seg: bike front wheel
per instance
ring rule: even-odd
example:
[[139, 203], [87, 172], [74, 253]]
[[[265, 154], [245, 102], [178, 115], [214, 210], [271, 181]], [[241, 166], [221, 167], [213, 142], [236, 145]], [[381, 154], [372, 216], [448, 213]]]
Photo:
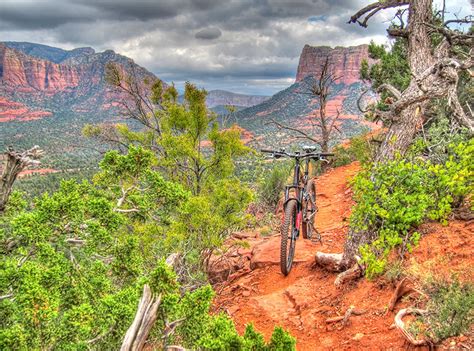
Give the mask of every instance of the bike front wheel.
[[284, 217], [281, 228], [281, 242], [280, 263], [281, 271], [285, 276], [288, 275], [292, 267], [295, 249], [295, 245], [299, 230], [297, 222], [298, 213], [297, 204], [297, 200], [290, 200], [286, 205], [285, 210]]

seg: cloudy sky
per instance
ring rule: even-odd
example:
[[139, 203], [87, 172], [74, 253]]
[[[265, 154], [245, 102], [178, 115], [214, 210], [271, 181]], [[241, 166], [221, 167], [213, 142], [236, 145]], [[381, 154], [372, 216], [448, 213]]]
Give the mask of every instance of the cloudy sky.
[[[174, 81], [180, 87], [187, 79], [207, 89], [224, 89], [242, 93], [270, 95], [292, 84], [295, 76], [299, 55], [305, 44], [315, 45], [346, 46], [367, 43], [372, 39], [380, 43], [387, 42], [385, 31], [393, 13], [387, 11], [373, 17], [367, 29], [347, 23], [349, 17], [359, 9], [372, 2], [360, 0], [136, 0], [0, 0], [0, 41], [29, 41], [69, 49], [84, 46], [90, 46], [99, 51], [110, 49], [130, 57], [168, 82]], [[471, 14], [472, 8], [470, 0], [446, 0], [449, 12], [462, 15]]]

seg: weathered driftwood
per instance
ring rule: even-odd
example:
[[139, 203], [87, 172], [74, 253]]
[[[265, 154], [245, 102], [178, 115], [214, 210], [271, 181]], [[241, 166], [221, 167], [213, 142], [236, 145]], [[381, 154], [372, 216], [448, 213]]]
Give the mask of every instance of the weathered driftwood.
[[340, 287], [341, 286], [346, 282], [351, 280], [355, 280], [359, 278], [363, 275], [363, 270], [361, 266], [357, 263], [356, 263], [349, 269], [345, 271], [338, 274], [334, 283], [336, 287]]
[[0, 180], [0, 213], [4, 211], [10, 195], [14, 183], [19, 173], [31, 165], [37, 165], [41, 162], [37, 160], [42, 157], [43, 153], [37, 145], [32, 148], [23, 152], [17, 152], [10, 148], [8, 150], [5, 154], [6, 158]]
[[403, 296], [414, 291], [413, 287], [409, 286], [410, 281], [409, 281], [407, 277], [405, 277], [400, 281], [395, 290], [390, 300], [387, 312], [389, 311], [393, 311], [398, 300]]
[[423, 339], [416, 339], [406, 330], [405, 325], [403, 321], [403, 317], [409, 314], [424, 314], [428, 311], [425, 310], [413, 308], [408, 308], [404, 309], [401, 309], [397, 314], [395, 317], [395, 321], [394, 323], [396, 327], [411, 344], [416, 346], [420, 346], [425, 345], [429, 342]]
[[329, 253], [317, 252], [316, 255], [315, 260], [316, 264], [330, 271], [338, 272], [341, 271], [341, 267], [342, 259], [343, 256], [342, 253]]
[[148, 284], [144, 284], [143, 294], [138, 305], [138, 309], [133, 322], [126, 334], [120, 350], [123, 351], [138, 351], [142, 350], [147, 339], [150, 331], [157, 317], [158, 308], [161, 302], [161, 295], [157, 297], [154, 297]]
[[[317, 252], [315, 258], [316, 264], [330, 271], [339, 272], [345, 267], [343, 260], [343, 254], [333, 253], [330, 254], [328, 253]], [[356, 263], [350, 268], [340, 273], [337, 277], [334, 284], [337, 286], [340, 286], [349, 280], [353, 280], [358, 278], [362, 276], [364, 271], [363, 267], [359, 264], [360, 258], [355, 255], [353, 260], [358, 263]]]
[[356, 316], [364, 314], [367, 311], [363, 310], [356, 310], [354, 306], [350, 306], [346, 311], [344, 315], [335, 317], [333, 317], [326, 319], [326, 323], [335, 323], [337, 322], [342, 321], [342, 325], [343, 327], [348, 323], [349, 319], [352, 315], [356, 315]]

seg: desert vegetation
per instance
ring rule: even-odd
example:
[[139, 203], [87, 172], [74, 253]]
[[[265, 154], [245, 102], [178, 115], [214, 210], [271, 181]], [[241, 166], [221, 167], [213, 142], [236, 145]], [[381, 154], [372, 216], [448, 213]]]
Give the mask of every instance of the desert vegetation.
[[[124, 118], [115, 123], [88, 120], [81, 133], [91, 146], [105, 146], [99, 159], [90, 159], [87, 153], [76, 155], [89, 161], [79, 172], [49, 174], [55, 185], [18, 178], [21, 172], [41, 163], [48, 167], [62, 161], [48, 159], [48, 152], [26, 142], [5, 151], [0, 184], [0, 350], [133, 350], [152, 349], [175, 350], [247, 350], [280, 351], [312, 346], [320, 341], [328, 348], [415, 345], [439, 346], [446, 342], [473, 342], [474, 302], [472, 260], [465, 246], [472, 242], [474, 175], [474, 150], [472, 104], [472, 17], [445, 21], [443, 11], [435, 11], [430, 0], [378, 1], [356, 12], [348, 21], [366, 27], [370, 18], [381, 10], [401, 7], [387, 31], [393, 40], [392, 47], [369, 44], [370, 61], [363, 61], [359, 73], [365, 82], [348, 87], [338, 84], [326, 58], [318, 77], [306, 77], [253, 109], [229, 109], [228, 118], [220, 118], [206, 106], [206, 91], [187, 81], [181, 99], [175, 86], [127, 70], [116, 63], [107, 63], [103, 77], [113, 93], [124, 97], [119, 104]], [[322, 234], [319, 244], [299, 239], [293, 275], [284, 279], [276, 270], [274, 232], [278, 231], [283, 204], [281, 195], [292, 168], [286, 161], [270, 163], [253, 147], [259, 143], [244, 144], [235, 121], [263, 137], [270, 147], [305, 140], [335, 154], [329, 167], [314, 167], [319, 211], [315, 222]], [[328, 100], [344, 90], [369, 121], [378, 122], [379, 130], [353, 136], [341, 143], [340, 127], [351, 122], [327, 111]], [[278, 99], [289, 107], [280, 114], [270, 109]], [[359, 93], [362, 87], [378, 100], [366, 103]], [[288, 125], [305, 114], [308, 125]], [[388, 338], [381, 340], [365, 341], [371, 334]], [[362, 132], [360, 124], [352, 132]]]

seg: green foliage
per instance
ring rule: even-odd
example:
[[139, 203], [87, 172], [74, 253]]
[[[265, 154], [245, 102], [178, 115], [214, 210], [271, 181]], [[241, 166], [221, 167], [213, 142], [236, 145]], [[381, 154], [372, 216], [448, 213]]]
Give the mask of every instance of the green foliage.
[[432, 282], [426, 287], [430, 298], [426, 307], [428, 311], [428, 315], [418, 318], [429, 327], [425, 333], [428, 338], [436, 343], [450, 337], [459, 335], [468, 331], [471, 326], [474, 322], [474, 285], [471, 283], [463, 283], [456, 279], [452, 281], [436, 281]]
[[209, 311], [214, 293], [208, 284], [189, 293], [178, 281], [180, 277], [165, 264], [164, 259], [170, 252], [182, 252], [186, 263], [194, 258], [200, 264], [203, 252], [210, 252], [221, 244], [229, 228], [240, 225], [243, 218], [241, 212], [252, 198], [252, 193], [233, 178], [219, 180], [198, 196], [192, 196], [179, 185], [166, 180], [152, 168], [157, 160], [152, 153], [139, 146], [131, 146], [128, 154], [122, 155], [114, 151], [108, 153], [100, 164], [101, 170], [94, 178], [94, 183], [69, 181], [63, 181], [58, 191], [51, 194], [46, 193], [36, 199], [30, 210], [18, 192], [13, 193], [6, 212], [0, 218], [0, 246], [3, 258], [0, 262], [0, 295], [13, 295], [0, 301], [0, 346], [1, 350], [48, 349], [74, 350], [81, 349], [117, 349], [135, 314], [143, 284], [148, 282], [154, 293], [162, 295], [159, 318], [152, 332], [152, 342], [161, 346], [165, 321], [183, 320], [170, 339], [188, 347], [220, 350], [245, 349], [246, 345], [255, 345], [263, 338], [257, 333], [239, 336], [231, 320], [225, 316], [211, 316]]
[[260, 180], [258, 185], [258, 189], [259, 201], [263, 204], [273, 209], [276, 207], [280, 199], [285, 186], [288, 182], [288, 179], [290, 175], [290, 168], [288, 163], [275, 163], [271, 169], [266, 170]]
[[215, 180], [222, 179], [230, 176], [234, 170], [234, 159], [247, 153], [249, 149], [245, 147], [240, 139], [240, 131], [236, 128], [224, 130], [219, 130], [215, 115], [209, 112], [205, 104], [206, 91], [198, 89], [193, 84], [187, 83], [185, 89], [185, 100], [183, 104], [178, 104], [174, 102], [164, 101], [165, 111], [157, 111], [160, 120], [163, 132], [159, 142], [163, 149], [164, 157], [160, 160], [161, 164], [170, 169], [170, 174], [177, 173], [171, 177], [186, 185], [197, 196], [207, 185]]
[[444, 164], [432, 164], [431, 162], [418, 159], [410, 162], [400, 158], [390, 162], [373, 166], [360, 173], [354, 180], [354, 195], [356, 202], [351, 218], [352, 228], [356, 228], [358, 233], [370, 233], [375, 239], [372, 243], [361, 247], [360, 251], [363, 260], [367, 266], [366, 274], [370, 278], [384, 271], [387, 257], [390, 251], [397, 246], [410, 250], [418, 241], [421, 235], [414, 229], [426, 219], [437, 220], [445, 222], [453, 207], [465, 196], [473, 193], [474, 168], [474, 139], [469, 142], [451, 146], [452, 154]]
[[[365, 59], [362, 63], [360, 72], [361, 78], [370, 81], [374, 90], [376, 90], [383, 84], [390, 84], [402, 91], [407, 88], [411, 80], [410, 71], [407, 54], [407, 46], [406, 39], [401, 38], [397, 38], [394, 42], [393, 46], [388, 51], [384, 45], [378, 45], [371, 41], [369, 47], [369, 56], [377, 61], [370, 66]], [[377, 107], [383, 110], [387, 108], [385, 101], [391, 95], [386, 91], [381, 92], [380, 101]]]
[[358, 160], [361, 164], [365, 164], [371, 161], [373, 152], [367, 134], [364, 134], [350, 138], [348, 146], [339, 145], [333, 148], [333, 152], [336, 154], [332, 158], [332, 166], [337, 167], [345, 165]]
[[269, 342], [268, 349], [270, 351], [279, 351], [294, 350], [295, 348], [296, 340], [290, 335], [286, 332], [280, 327], [276, 327], [271, 337], [270, 344]]
[[180, 207], [177, 219], [171, 226], [165, 243], [167, 251], [186, 253], [186, 264], [195, 272], [206, 268], [207, 260], [215, 249], [221, 246], [232, 230], [236, 230], [245, 224], [245, 216], [244, 211], [253, 198], [253, 193], [236, 179], [216, 181], [206, 193], [192, 197]]
[[462, 142], [468, 142], [470, 138], [469, 132], [464, 128], [459, 128], [454, 125], [452, 120], [449, 116], [448, 106], [446, 101], [440, 100], [432, 103], [432, 108], [435, 112], [435, 116], [431, 122], [424, 126], [422, 132], [415, 139], [409, 149], [407, 157], [411, 158], [419, 156], [427, 158], [434, 163], [443, 163], [447, 161], [451, 152], [452, 145], [458, 144]]

